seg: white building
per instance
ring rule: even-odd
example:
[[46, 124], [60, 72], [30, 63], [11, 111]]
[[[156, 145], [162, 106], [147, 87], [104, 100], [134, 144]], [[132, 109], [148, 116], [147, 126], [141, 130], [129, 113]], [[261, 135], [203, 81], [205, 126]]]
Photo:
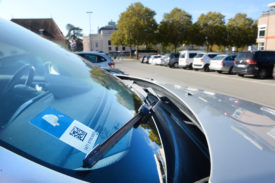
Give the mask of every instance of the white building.
[[117, 47], [111, 44], [111, 33], [117, 30], [115, 22], [110, 21], [107, 26], [102, 27], [98, 30], [98, 34], [91, 34], [88, 36], [84, 36], [83, 39], [83, 51], [101, 51], [107, 53], [129, 53], [130, 51], [130, 47], [121, 46]]

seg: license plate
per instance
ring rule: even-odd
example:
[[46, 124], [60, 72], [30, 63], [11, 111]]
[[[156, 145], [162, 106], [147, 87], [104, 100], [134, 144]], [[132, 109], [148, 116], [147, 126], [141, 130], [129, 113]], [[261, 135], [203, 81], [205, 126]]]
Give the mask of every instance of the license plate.
[[247, 66], [245, 65], [240, 64], [236, 66], [240, 68], [245, 68]]

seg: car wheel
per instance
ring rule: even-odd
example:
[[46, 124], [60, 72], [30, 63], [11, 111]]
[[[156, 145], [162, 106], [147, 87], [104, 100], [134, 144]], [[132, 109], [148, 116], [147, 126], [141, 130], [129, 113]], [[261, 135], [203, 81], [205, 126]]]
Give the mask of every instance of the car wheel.
[[267, 70], [263, 68], [259, 70], [258, 73], [258, 78], [263, 79], [267, 77]]
[[209, 65], [205, 65], [203, 69], [204, 72], [209, 72], [210, 70], [209, 69]]
[[229, 72], [228, 70], [228, 74], [232, 74], [233, 67], [230, 67]]
[[244, 77], [244, 74], [238, 74], [238, 76], [243, 77]]
[[218, 73], [222, 73], [222, 71], [217, 71]]
[[178, 68], [178, 63], [177, 62], [173, 64], [173, 68]]

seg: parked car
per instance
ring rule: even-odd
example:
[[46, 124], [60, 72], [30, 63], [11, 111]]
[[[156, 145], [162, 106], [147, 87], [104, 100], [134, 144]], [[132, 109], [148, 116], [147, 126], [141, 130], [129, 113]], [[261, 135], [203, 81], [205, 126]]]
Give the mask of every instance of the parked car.
[[208, 70], [209, 72], [210, 59], [211, 59], [218, 55], [219, 54], [214, 52], [210, 52], [208, 53], [200, 53], [195, 56], [193, 62], [192, 66], [194, 70], [197, 70], [202, 69], [202, 70], [207, 72]]
[[209, 70], [217, 71], [219, 73], [226, 72], [230, 74], [232, 74], [233, 69], [234, 65], [234, 60], [236, 56], [236, 54], [229, 54], [231, 55], [221, 54], [223, 55], [218, 55], [210, 60]]
[[142, 63], [149, 63], [149, 60], [151, 56], [145, 56], [145, 57]]
[[168, 66], [171, 68], [178, 68], [179, 54], [180, 53], [170, 53], [168, 56], [167, 61], [168, 59]]
[[161, 55], [157, 55], [153, 57], [152, 64], [157, 65], [159, 65], [163, 62], [161, 60], [162, 56]]
[[163, 64], [164, 66], [168, 66], [169, 60], [169, 58], [170, 54], [165, 54], [162, 59], [163, 60]]
[[95, 65], [102, 68], [111, 68], [115, 66], [115, 64], [113, 60], [108, 56], [104, 53], [93, 51], [88, 51], [84, 52], [76, 52], [74, 53], [89, 61]]
[[144, 63], [145, 59], [147, 56], [143, 56], [140, 58], [140, 62], [143, 63]]
[[165, 183], [200, 182], [273, 182], [275, 178], [275, 153], [274, 137], [275, 109], [227, 96], [183, 86], [168, 84], [161, 84], [140, 78], [123, 75], [112, 75], [86, 60], [31, 32], [13, 23], [0, 19], [0, 45], [1, 49], [0, 66], [0, 158], [1, 165], [0, 181], [5, 183], [30, 182], [60, 182], [73, 183], [96, 182], [102, 183], [115, 182], [123, 183], [158, 182]]
[[243, 52], [239, 53], [235, 59], [234, 71], [240, 76], [249, 75], [253, 75], [261, 79], [267, 78], [268, 77], [272, 77], [273, 73], [273, 70], [275, 62], [275, 51], [255, 51], [251, 52]]
[[180, 52], [179, 61], [179, 67], [182, 68], [186, 69], [187, 68], [192, 69], [192, 65], [194, 57], [198, 54], [203, 54], [204, 52], [196, 50], [185, 50]]
[[[156, 64], [155, 61], [156, 59], [160, 59], [161, 57], [161, 55], [151, 55], [149, 59], [149, 62], [147, 63], [152, 64]], [[157, 62], [158, 62], [158, 61], [157, 60]]]

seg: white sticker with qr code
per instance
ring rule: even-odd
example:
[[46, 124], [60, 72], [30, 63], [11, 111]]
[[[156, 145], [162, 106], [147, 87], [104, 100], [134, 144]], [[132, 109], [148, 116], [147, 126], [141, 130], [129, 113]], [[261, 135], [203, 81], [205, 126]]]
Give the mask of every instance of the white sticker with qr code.
[[94, 130], [84, 124], [80, 122], [75, 120], [69, 116], [62, 113], [51, 107], [47, 107], [47, 108], [37, 115], [37, 116], [30, 120], [30, 123], [40, 129], [53, 136], [84, 153], [88, 153], [92, 150], [98, 136], [98, 133]]
[[92, 150], [98, 136], [98, 133], [94, 131], [94, 130], [79, 122], [75, 120], [74, 120], [64, 133], [62, 135], [60, 138], [60, 140], [83, 152], [86, 154], [90, 152]]

